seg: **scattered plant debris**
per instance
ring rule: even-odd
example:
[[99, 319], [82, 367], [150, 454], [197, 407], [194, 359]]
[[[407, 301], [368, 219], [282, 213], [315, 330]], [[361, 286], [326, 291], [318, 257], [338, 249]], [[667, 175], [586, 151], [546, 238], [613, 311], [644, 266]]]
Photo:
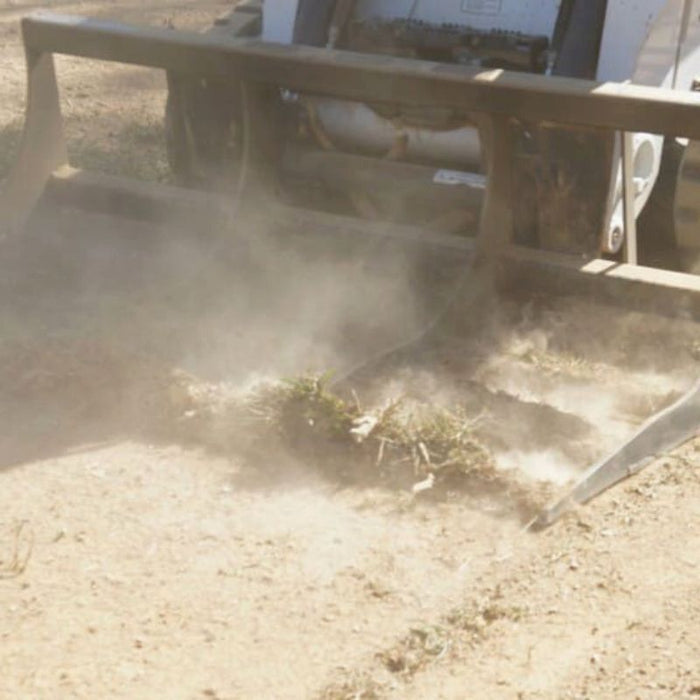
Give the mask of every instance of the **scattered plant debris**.
[[177, 396], [180, 415], [175, 427], [189, 424], [188, 436], [201, 444], [243, 452], [252, 463], [269, 461], [271, 449], [285, 454], [306, 465], [332, 473], [343, 481], [381, 484], [411, 491], [414, 497], [430, 492], [444, 495], [449, 491], [464, 491], [481, 495], [504, 496], [527, 514], [541, 506], [542, 497], [516, 473], [498, 468], [491, 453], [477, 437], [479, 419], [469, 416], [459, 407], [450, 409], [400, 397], [378, 407], [364, 408], [355, 394], [349, 401], [329, 389], [330, 374], [301, 376], [273, 382], [264, 382], [243, 394], [223, 385], [204, 384], [184, 375], [177, 375], [178, 391], [168, 393], [170, 397]]
[[11, 542], [9, 549], [9, 555], [0, 555], [0, 580], [5, 579], [17, 578], [25, 571], [32, 553], [34, 540], [33, 532], [27, 526], [26, 521], [21, 521], [13, 525], [9, 530], [9, 538]]

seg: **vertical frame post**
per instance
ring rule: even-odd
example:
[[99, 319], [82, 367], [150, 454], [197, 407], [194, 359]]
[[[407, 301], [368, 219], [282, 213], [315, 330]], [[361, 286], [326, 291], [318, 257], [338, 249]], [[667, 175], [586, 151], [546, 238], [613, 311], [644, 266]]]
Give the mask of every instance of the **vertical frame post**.
[[68, 164], [68, 155], [64, 137], [57, 82], [52, 54], [27, 50], [28, 87], [26, 121], [18, 157], [0, 193], [0, 237], [14, 235], [24, 226], [52, 173], [61, 166]]
[[635, 209], [634, 158], [634, 142], [633, 135], [629, 132], [621, 132], [623, 202], [624, 234], [624, 262], [634, 265], [638, 264], [638, 254]]
[[477, 243], [477, 254], [479, 258], [492, 259], [507, 246], [512, 243], [514, 222], [513, 211], [512, 181], [513, 171], [513, 140], [510, 116], [495, 114], [493, 115], [480, 115], [474, 118], [478, 125], [488, 164], [488, 175], [485, 200], [483, 205]]

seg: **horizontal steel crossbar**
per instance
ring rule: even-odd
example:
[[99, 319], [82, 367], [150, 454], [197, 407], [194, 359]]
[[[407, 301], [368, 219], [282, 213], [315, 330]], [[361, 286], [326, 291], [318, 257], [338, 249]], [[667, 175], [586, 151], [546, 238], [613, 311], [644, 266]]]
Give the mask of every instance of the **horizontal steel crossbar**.
[[526, 121], [545, 122], [628, 131], [677, 135], [700, 140], [700, 94], [627, 84], [605, 83], [496, 70], [484, 71], [468, 67], [387, 56], [381, 56], [295, 45], [289, 46], [245, 38], [222, 39], [217, 36], [159, 28], [134, 26], [103, 20], [43, 13], [38, 13], [25, 18], [22, 25], [25, 44], [29, 52], [63, 54], [153, 67], [184, 73], [273, 84], [300, 91], [324, 94], [352, 100], [443, 106], [471, 111], [514, 116]]

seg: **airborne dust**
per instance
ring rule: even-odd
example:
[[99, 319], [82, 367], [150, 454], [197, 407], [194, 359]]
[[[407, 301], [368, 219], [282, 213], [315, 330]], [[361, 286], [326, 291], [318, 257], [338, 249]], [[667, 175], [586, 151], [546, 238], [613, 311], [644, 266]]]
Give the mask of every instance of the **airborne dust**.
[[[352, 459], [368, 459], [353, 449], [352, 428], [368, 417], [378, 423], [371, 459], [380, 468], [386, 446], [405, 441], [408, 453], [397, 452], [416, 484], [455, 458], [450, 448], [456, 433], [468, 432], [483, 448], [490, 466], [548, 496], [562, 486], [629, 435], [645, 419], [677, 398], [691, 379], [695, 361], [694, 328], [574, 299], [497, 299], [479, 276], [472, 282], [465, 264], [392, 242], [311, 231], [280, 235], [273, 224], [257, 216], [223, 224], [205, 219], [183, 231], [175, 220], [150, 228], [94, 214], [46, 210], [37, 214], [24, 238], [9, 248], [3, 276], [3, 358], [5, 394], [13, 398], [8, 420], [22, 416], [21, 440], [26, 442], [27, 412], [39, 433], [32, 445], [58, 437], [65, 444], [74, 430], [85, 440], [86, 422], [100, 433], [137, 430], [143, 438], [205, 442], [234, 452], [250, 438], [243, 434], [282, 419], [272, 405], [261, 421], [251, 420], [243, 408], [255, 403], [260, 415], [260, 390], [279, 403], [274, 391], [317, 376], [330, 400], [320, 405], [312, 387], [292, 398], [301, 413], [315, 411], [314, 415], [283, 427], [287, 444], [319, 440], [316, 449], [291, 456], [314, 461], [313, 470], [344, 459], [343, 473], [352, 472]], [[322, 453], [339, 441], [324, 432], [323, 420], [347, 420], [342, 455]], [[380, 419], [391, 408], [393, 423], [384, 435]], [[11, 455], [17, 434], [11, 430], [5, 450]], [[29, 401], [26, 413], [16, 408]]]
[[[428, 343], [412, 345], [361, 372], [336, 391], [345, 403], [340, 416], [376, 414], [399, 401], [407, 414], [444, 407], [448, 428], [459, 427], [491, 456], [506, 488], [474, 498], [469, 479], [412, 494], [431, 466], [417, 445], [395, 482], [372, 479], [379, 449], [332, 452], [339, 465], [307, 440], [301, 460], [295, 444], [269, 442], [268, 458], [247, 462], [248, 405], [260, 386], [330, 371], [336, 377], [417, 335], [458, 291], [461, 268], [437, 259], [438, 276], [416, 252], [354, 240], [332, 241], [306, 231], [281, 242], [270, 227], [236, 221], [229, 232], [204, 217], [193, 231], [169, 220], [158, 230], [80, 213], [47, 211], [39, 213], [23, 240], [4, 247], [0, 280], [0, 404], [4, 523], [0, 533], [0, 572], [19, 576], [3, 581], [0, 631], [3, 635], [2, 679], [16, 696], [55, 697], [56, 688], [92, 697], [359, 697], [408, 697], [410, 680], [432, 662], [443, 676], [447, 697], [462, 697], [466, 686], [482, 697], [548, 689], [553, 697], [623, 683], [622, 697], [637, 691], [651, 669], [674, 693], [693, 686], [696, 655], [692, 633], [666, 624], [698, 616], [674, 606], [697, 601], [691, 502], [683, 517], [684, 538], [671, 525], [661, 537], [665, 560], [649, 535], [676, 513], [650, 504], [657, 492], [670, 503], [692, 498], [694, 482], [676, 466], [604, 505], [611, 516], [577, 517], [548, 539], [525, 539], [518, 533], [524, 514], [514, 507], [512, 491], [537, 498], [564, 484], [684, 389], [698, 366], [697, 328], [574, 299], [489, 299], [489, 289], [477, 290], [478, 314], [467, 292]], [[145, 156], [147, 174], [163, 172], [151, 148], [160, 133], [163, 88], [135, 72], [75, 66], [66, 89], [69, 134], [80, 165], [102, 166], [98, 151], [108, 143], [130, 169]], [[145, 128], [101, 125], [93, 91], [120, 95], [123, 120], [147, 116]], [[628, 529], [651, 545], [641, 550], [612, 536]], [[429, 697], [437, 687], [434, 676], [418, 677], [417, 697]], [[466, 657], [477, 665], [461, 678], [451, 676]], [[658, 588], [648, 582], [654, 568], [664, 568]], [[642, 598], [657, 605], [651, 611], [638, 609]], [[676, 583], [670, 600], [667, 578], [672, 572]]]

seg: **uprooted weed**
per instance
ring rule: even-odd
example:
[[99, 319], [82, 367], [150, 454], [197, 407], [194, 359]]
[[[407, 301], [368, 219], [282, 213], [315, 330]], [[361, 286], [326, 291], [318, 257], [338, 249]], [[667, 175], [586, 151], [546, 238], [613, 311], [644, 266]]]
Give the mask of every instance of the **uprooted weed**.
[[521, 481], [514, 473], [498, 469], [491, 454], [477, 436], [478, 421], [458, 408], [451, 409], [398, 398], [378, 407], [363, 407], [355, 394], [348, 400], [329, 389], [329, 375], [305, 375], [280, 381], [262, 383], [243, 393], [220, 384], [205, 384], [179, 374], [179, 389], [172, 395], [179, 396], [175, 408], [167, 412], [177, 417], [173, 428], [196, 442], [221, 451], [242, 454], [252, 466], [269, 463], [271, 453], [283, 454], [309, 467], [318, 469], [343, 483], [361, 483], [411, 489], [414, 495], [425, 493], [444, 495], [450, 491], [465, 491], [480, 496], [504, 496], [526, 516], [541, 505], [532, 488]]
[[372, 472], [384, 478], [397, 478], [400, 474], [411, 484], [430, 475], [445, 476], [460, 473], [489, 480], [497, 477], [490, 453], [475, 437], [474, 424], [462, 412], [396, 399], [380, 407], [363, 408], [356, 396], [348, 401], [328, 388], [329, 375], [308, 375], [272, 382], [263, 382], [245, 392], [237, 392], [223, 385], [203, 384], [181, 373], [176, 379], [181, 384], [176, 411], [194, 426], [193, 436], [229, 449], [245, 446], [248, 452], [263, 446], [267, 450], [274, 444], [306, 463], [330, 462], [337, 465], [353, 466], [353, 471]]
[[219, 453], [241, 456], [251, 470], [265, 470], [287, 458], [343, 484], [357, 483], [403, 489], [414, 495], [445, 497], [454, 491], [479, 498], [492, 498], [527, 517], [541, 506], [541, 493], [511, 472], [498, 469], [491, 454], [478, 437], [479, 420], [458, 407], [448, 408], [399, 397], [380, 406], [363, 407], [356, 394], [344, 398], [330, 389], [329, 375], [304, 375], [280, 381], [263, 381], [245, 390], [223, 382], [207, 382], [180, 370], [174, 371], [148, 357], [119, 351], [94, 341], [77, 345], [55, 341], [36, 348], [11, 343], [0, 356], [9, 358], [1, 375], [4, 397], [45, 406], [49, 403], [64, 420], [56, 428], [64, 431], [69, 422], [110, 420], [124, 429], [136, 429], [146, 437], [194, 444]]
[[400, 397], [380, 407], [363, 408], [356, 395], [352, 401], [341, 398], [327, 387], [328, 376], [303, 376], [298, 378], [267, 385], [253, 392], [248, 400], [252, 412], [264, 421], [284, 447], [300, 458], [310, 460], [334, 458], [336, 462], [347, 465], [351, 463], [373, 472], [380, 478], [414, 483], [431, 475], [435, 477], [458, 473], [489, 479], [494, 476], [492, 456], [475, 437], [472, 423], [460, 412], [406, 401]]

